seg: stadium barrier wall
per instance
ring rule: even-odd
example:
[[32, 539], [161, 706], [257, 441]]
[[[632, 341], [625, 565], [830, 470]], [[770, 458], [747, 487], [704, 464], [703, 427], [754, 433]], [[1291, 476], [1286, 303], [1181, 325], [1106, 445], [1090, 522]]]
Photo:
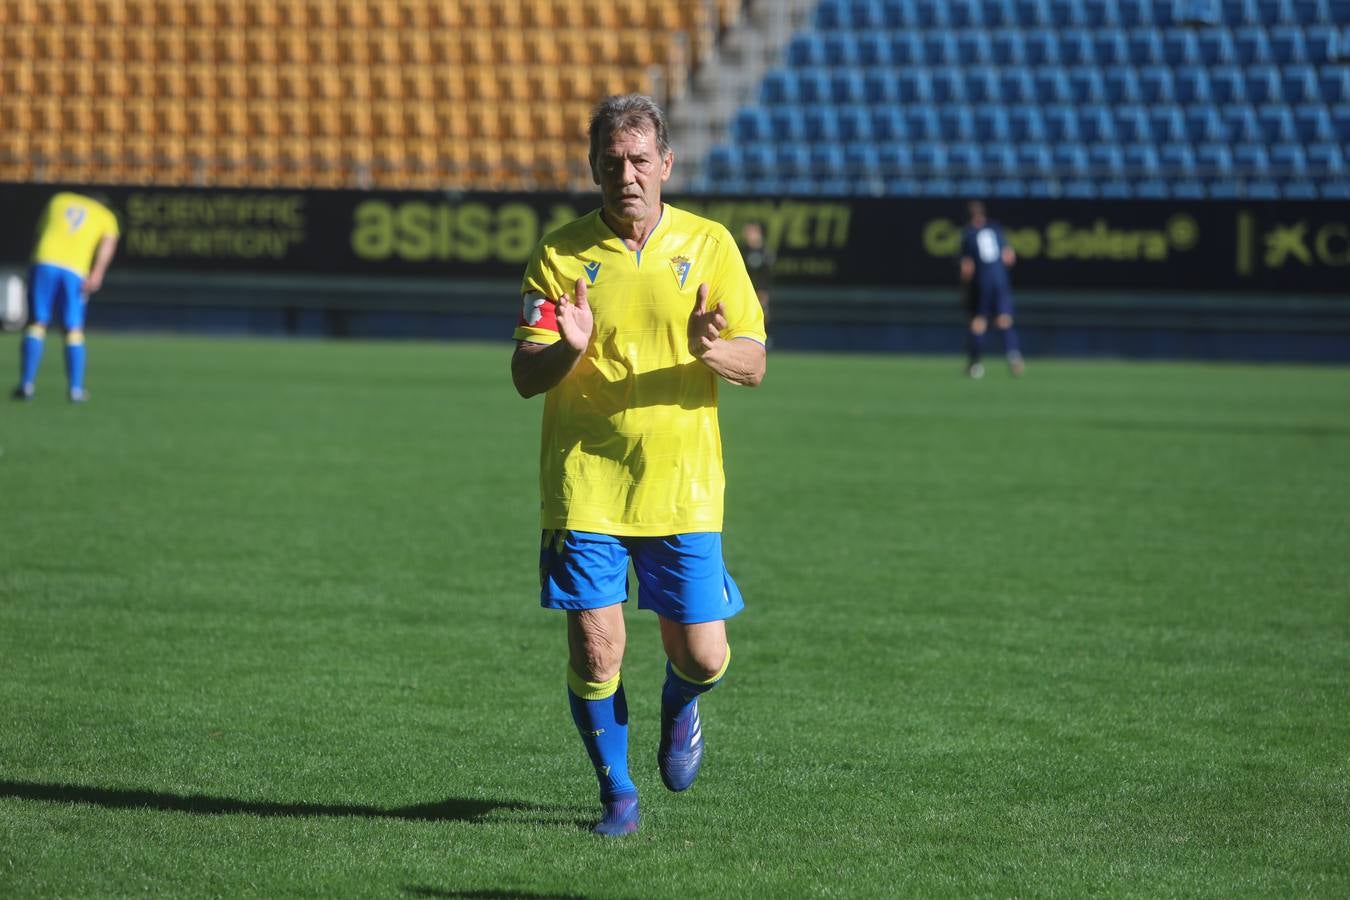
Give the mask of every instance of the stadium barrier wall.
[[[513, 318], [520, 273], [542, 234], [595, 206], [595, 195], [392, 192], [120, 186], [94, 186], [112, 199], [124, 230], [117, 262], [103, 294], [100, 320], [109, 327], [194, 328], [329, 334], [406, 333], [483, 336], [499, 318]], [[1342, 204], [1310, 202], [1018, 200], [991, 205], [990, 216], [1004, 225], [1019, 257], [1013, 276], [1023, 326], [1056, 352], [1334, 359], [1350, 359], [1350, 210]], [[745, 221], [761, 221], [777, 261], [773, 308], [775, 339], [785, 346], [874, 349], [956, 348], [961, 326], [955, 280], [964, 204], [955, 200], [892, 198], [776, 198], [672, 197], [672, 203], [722, 221], [736, 234]], [[0, 264], [20, 268], [31, 249], [33, 225], [56, 185], [1, 184]]]

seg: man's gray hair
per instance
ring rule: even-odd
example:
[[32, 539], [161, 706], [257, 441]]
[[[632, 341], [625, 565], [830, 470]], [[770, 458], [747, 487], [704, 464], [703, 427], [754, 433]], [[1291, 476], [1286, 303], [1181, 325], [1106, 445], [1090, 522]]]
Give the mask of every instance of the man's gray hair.
[[642, 130], [647, 127], [651, 128], [655, 136], [658, 152], [663, 158], [670, 152], [669, 133], [665, 114], [652, 98], [641, 94], [633, 93], [624, 95], [612, 95], [599, 102], [593, 110], [589, 126], [590, 156], [593, 160], [598, 155], [600, 142], [616, 132]]

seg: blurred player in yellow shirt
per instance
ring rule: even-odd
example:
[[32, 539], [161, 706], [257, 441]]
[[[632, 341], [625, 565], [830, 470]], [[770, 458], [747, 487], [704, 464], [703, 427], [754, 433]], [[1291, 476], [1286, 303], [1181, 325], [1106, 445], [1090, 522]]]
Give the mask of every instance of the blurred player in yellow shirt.
[[87, 297], [98, 290], [116, 251], [119, 234], [117, 219], [105, 199], [63, 191], [51, 197], [37, 225], [37, 241], [28, 278], [28, 305], [29, 323], [22, 338], [20, 358], [20, 381], [13, 393], [14, 399], [32, 399], [48, 327], [55, 316], [66, 334], [65, 357], [69, 400], [82, 403], [88, 398], [84, 386], [85, 364], [84, 328]]
[[527, 267], [511, 377], [522, 397], [545, 393], [541, 449], [541, 604], [566, 611], [569, 649], [568, 695], [573, 717], [597, 773], [604, 812], [595, 832], [614, 837], [638, 828], [637, 790], [628, 772], [627, 709], [620, 673], [626, 638], [622, 604], [628, 597], [627, 570], [631, 560], [638, 579], [638, 607], [656, 611], [668, 664], [662, 695], [662, 731], [657, 754], [662, 780], [671, 791], [687, 790], [700, 769], [704, 745], [697, 698], [720, 681], [730, 661], [725, 622], [745, 605], [723, 561], [721, 541], [724, 481], [717, 404], [719, 378], [750, 387], [761, 382], [766, 363], [763, 315], [736, 242], [722, 225], [664, 204], [660, 195], [673, 163], [664, 113], [649, 97], [628, 95], [606, 98], [595, 109], [590, 126], [590, 164], [603, 198], [601, 208], [545, 236]]

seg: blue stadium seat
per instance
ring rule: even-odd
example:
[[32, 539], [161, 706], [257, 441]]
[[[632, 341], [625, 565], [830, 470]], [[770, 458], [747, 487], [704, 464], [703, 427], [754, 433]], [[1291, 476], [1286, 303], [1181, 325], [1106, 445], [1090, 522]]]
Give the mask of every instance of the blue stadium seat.
[[1261, 24], [1260, 13], [1254, 0], [1221, 0], [1223, 21], [1231, 25], [1237, 24], [1246, 25], [1256, 25]]
[[1048, 176], [1053, 174], [1055, 169], [1051, 148], [1045, 143], [1028, 143], [1016, 147], [1018, 167], [1020, 171], [1034, 175]]
[[1091, 167], [1087, 151], [1083, 145], [1074, 143], [1063, 143], [1055, 146], [1052, 151], [1052, 158], [1055, 172], [1064, 177], [1085, 177], [1089, 175]]
[[1073, 66], [1097, 64], [1093, 34], [1085, 29], [1073, 28], [1061, 35], [1059, 45], [1059, 56], [1062, 64]]
[[938, 3], [922, 1], [917, 4], [918, 22], [919, 26], [926, 29], [944, 29], [951, 27], [950, 11], [949, 4], [940, 2]]
[[1176, 0], [1172, 5], [1174, 24], [1186, 25], [1216, 24], [1221, 21], [1222, 12], [1219, 0]]
[[843, 150], [839, 145], [831, 143], [818, 143], [810, 145], [810, 168], [812, 177], [818, 179], [845, 175], [845, 166]]
[[899, 141], [908, 139], [909, 133], [903, 111], [894, 106], [876, 106], [870, 108], [871, 129], [874, 139], [879, 142]]
[[776, 144], [772, 142], [752, 142], [741, 146], [743, 176], [751, 179], [771, 177], [776, 173]]
[[1044, 112], [1045, 130], [1046, 138], [1053, 143], [1076, 142], [1080, 139], [1078, 117], [1076, 108], [1067, 104], [1060, 104], [1045, 108]]
[[790, 179], [805, 177], [811, 175], [809, 149], [808, 145], [798, 142], [782, 142], [774, 144], [775, 156], [775, 174], [780, 177]]
[[[1106, 71], [1103, 79], [1106, 102], [1113, 103], [1127, 102], [1132, 103], [1140, 102], [1144, 95], [1141, 83], [1142, 75], [1130, 66], [1123, 68], [1111, 68]], [[1169, 70], [1154, 67], [1156, 71], [1166, 73], [1167, 97], [1167, 103], [1171, 98], [1171, 75]]]
[[923, 142], [913, 146], [915, 172], [923, 176], [942, 176], [947, 174], [948, 168], [948, 159], [945, 145], [935, 142]]
[[1269, 153], [1270, 164], [1273, 171], [1282, 176], [1293, 178], [1305, 178], [1308, 174], [1308, 160], [1303, 147], [1295, 143], [1278, 143], [1271, 147]]
[[1152, 143], [1138, 143], [1127, 145], [1124, 149], [1124, 162], [1126, 169], [1132, 177], [1155, 178], [1161, 173], [1161, 163], [1157, 148]]
[[1321, 200], [1339, 200], [1343, 201], [1350, 200], [1350, 179], [1335, 179], [1321, 182], [1319, 191]]
[[1312, 65], [1295, 65], [1284, 68], [1281, 93], [1286, 102], [1296, 104], [1321, 102], [1321, 94], [1317, 76], [1317, 71]]
[[1043, 114], [1040, 108], [1035, 106], [1012, 107], [1009, 111], [1009, 123], [1011, 131], [1011, 140], [1016, 143], [1035, 143], [1047, 141], [1047, 131]]
[[1247, 81], [1246, 76], [1242, 69], [1235, 67], [1220, 67], [1210, 73], [1210, 98], [1212, 102], [1218, 105], [1247, 102]]
[[1079, 104], [1092, 103], [1102, 103], [1106, 101], [1106, 92], [1102, 71], [1094, 67], [1084, 66], [1077, 66], [1069, 71], [1068, 76], [1072, 102]]
[[1226, 128], [1216, 109], [1208, 106], [1187, 109], [1185, 113], [1187, 133], [1190, 142], [1197, 145], [1204, 142], [1225, 141], [1228, 137]]
[[959, 50], [955, 33], [947, 30], [926, 32], [922, 40], [924, 59], [928, 65], [956, 65], [960, 60]]
[[1350, 102], [1350, 63], [1322, 67], [1319, 74], [1320, 92], [1322, 101], [1329, 105]]
[[1165, 31], [1163, 38], [1164, 61], [1171, 65], [1197, 65], [1203, 63], [1198, 36], [1195, 32], [1186, 30]]
[[1272, 54], [1266, 30], [1259, 27], [1245, 27], [1234, 30], [1234, 45], [1237, 57], [1236, 62], [1240, 65], [1263, 64], [1270, 62], [1272, 58]]
[[839, 141], [840, 137], [840, 131], [837, 107], [827, 104], [804, 107], [803, 112], [804, 140], [813, 143], [827, 142], [832, 143]]
[[1097, 178], [1121, 178], [1125, 173], [1125, 159], [1120, 147], [1113, 144], [1100, 144], [1090, 146], [1088, 150], [1088, 163], [1091, 174]]
[[1116, 125], [1111, 109], [1105, 106], [1084, 106], [1079, 109], [1078, 120], [1078, 132], [1081, 139], [1089, 143], [1112, 142], [1117, 141]]
[[1345, 174], [1347, 165], [1344, 150], [1334, 142], [1309, 144], [1306, 151], [1308, 165], [1314, 174], [1323, 177], [1340, 177]]
[[973, 141], [976, 135], [975, 120], [973, 108], [966, 105], [942, 107], [938, 113], [940, 129], [940, 137], [947, 141]]
[[1011, 27], [1019, 24], [1016, 8], [1013, 0], [984, 0], [983, 7], [983, 15], [986, 28], [1000, 28]]
[[967, 70], [965, 76], [965, 95], [969, 102], [976, 103], [998, 104], [1002, 102], [1002, 93], [998, 70], [992, 67], [980, 66]]
[[1199, 200], [1207, 198], [1208, 194], [1203, 181], [1197, 178], [1185, 178], [1171, 181], [1169, 188], [1169, 196], [1174, 199]]
[[847, 22], [847, 0], [821, 0], [816, 9], [814, 20], [815, 28], [822, 30], [828, 30], [851, 26], [851, 22]]
[[898, 102], [898, 70], [889, 68], [872, 70], [864, 72], [864, 101], [875, 106], [892, 105]]
[[980, 146], [972, 142], [956, 142], [948, 145], [948, 164], [951, 171], [956, 174], [971, 177], [984, 175], [982, 152]]
[[1162, 145], [1159, 151], [1159, 161], [1162, 172], [1170, 177], [1177, 178], [1192, 178], [1196, 173], [1196, 161], [1195, 152], [1189, 144], [1181, 143], [1168, 143]]
[[956, 29], [977, 29], [985, 27], [984, 10], [981, 0], [952, 0], [949, 4], [949, 26]]
[[1264, 140], [1269, 144], [1280, 142], [1293, 142], [1299, 139], [1293, 111], [1289, 106], [1282, 104], [1270, 104], [1258, 108], [1257, 112], [1258, 120]]
[[900, 69], [896, 77], [896, 99], [900, 102], [906, 104], [927, 104], [933, 102], [933, 80], [931, 74], [925, 69], [918, 69], [908, 70]]
[[[1117, 102], [1143, 102], [1153, 104], [1169, 104], [1175, 102], [1176, 94], [1172, 69], [1161, 66], [1149, 66], [1140, 71], [1138, 78], [1138, 87], [1134, 92], [1122, 91], [1118, 97], [1112, 99]], [[1110, 93], [1110, 80], [1113, 73], [1108, 73], [1108, 96]], [[1131, 74], [1133, 70], [1122, 70]]]
[[1119, 26], [1128, 28], [1143, 26], [1153, 26], [1155, 22], [1152, 0], [1120, 0], [1116, 5], [1118, 10], [1117, 15]]
[[911, 146], [906, 143], [891, 142], [882, 144], [878, 148], [878, 163], [880, 174], [885, 178], [890, 178], [913, 175], [915, 169], [913, 152]]
[[829, 102], [837, 104], [865, 103], [866, 91], [862, 70], [857, 68], [840, 68], [831, 71], [829, 82]]
[[1341, 53], [1350, 54], [1350, 47], [1342, 47], [1341, 38], [1336, 28], [1325, 25], [1309, 27], [1305, 32], [1305, 44], [1307, 55], [1307, 62], [1315, 64], [1320, 64], [1332, 61]]
[[989, 33], [983, 30], [962, 32], [957, 35], [957, 51], [956, 62], [962, 65], [970, 65], [975, 64], [984, 65], [991, 64], [994, 60], [993, 42]]
[[1293, 26], [1282, 26], [1270, 30], [1270, 45], [1274, 62], [1280, 65], [1307, 62], [1308, 55], [1302, 27]]
[[1265, 145], [1257, 143], [1239, 143], [1233, 147], [1233, 171], [1248, 177], [1263, 177], [1270, 174], [1270, 164], [1269, 155]]
[[1245, 195], [1248, 199], [1259, 200], [1278, 200], [1282, 198], [1282, 192], [1280, 184], [1273, 179], [1263, 178], [1245, 182]]
[[858, 36], [857, 40], [858, 60], [859, 64], [865, 67], [887, 67], [893, 65], [893, 59], [891, 54], [892, 46], [890, 35], [885, 32], [869, 32]]
[[1113, 112], [1116, 139], [1123, 143], [1141, 143], [1153, 140], [1152, 129], [1147, 108], [1140, 105], [1127, 104], [1114, 107], [1106, 107]]
[[831, 99], [830, 74], [828, 69], [821, 67], [792, 70], [796, 83], [796, 102], [803, 104], [811, 104], [828, 103]]
[[1038, 101], [1037, 89], [1031, 73], [1027, 69], [1019, 68], [1009, 71], [1005, 71], [1000, 74], [1000, 91], [1004, 103], [1033, 103]]
[[1052, 20], [1054, 25], [1061, 28], [1072, 26], [1082, 27], [1089, 24], [1088, 18], [1083, 0], [1050, 0]]
[[847, 177], [854, 179], [875, 179], [879, 177], [880, 171], [879, 151], [876, 145], [870, 143], [846, 144], [844, 150], [844, 171]]
[[1251, 103], [1273, 103], [1282, 101], [1282, 84], [1279, 69], [1273, 66], [1254, 66], [1246, 69], [1245, 87], [1247, 101]]
[[987, 196], [997, 200], [1025, 198], [1028, 194], [1026, 182], [1013, 176], [995, 179]]
[[889, 196], [905, 197], [916, 197], [922, 195], [922, 182], [918, 179], [911, 176], [903, 176], [905, 177], [889, 178], [885, 180], [886, 192]]
[[1034, 74], [1035, 94], [1036, 101], [1042, 104], [1067, 103], [1073, 102], [1073, 92], [1065, 70], [1061, 68], [1048, 66], [1037, 69]]
[[1062, 182], [1061, 187], [1062, 195], [1067, 198], [1081, 200], [1097, 199], [1100, 195], [1096, 181], [1085, 178], [1075, 178]]
[[[811, 67], [826, 64], [825, 40], [820, 34], [813, 32], [801, 32], [794, 35], [788, 45], [786, 55], [789, 66], [797, 67]], [[830, 37], [838, 37], [833, 33]]]
[[915, 106], [906, 110], [905, 114], [906, 130], [911, 139], [917, 141], [938, 141], [941, 136], [941, 125], [936, 111], [930, 106]]
[[1009, 140], [1012, 132], [1010, 119], [1007, 109], [1001, 106], [978, 106], [975, 111], [975, 128], [977, 140], [988, 142], [997, 142], [1002, 143]]
[[1160, 178], [1145, 178], [1131, 183], [1131, 188], [1135, 197], [1142, 199], [1167, 199], [1172, 195], [1168, 182]]
[[1309, 104], [1296, 107], [1293, 111], [1298, 140], [1306, 144], [1321, 142], [1331, 142], [1336, 140], [1336, 131], [1329, 112], [1326, 107], [1319, 104]]
[[827, 65], [832, 67], [855, 66], [859, 64], [859, 42], [857, 34], [853, 32], [838, 32], [825, 35], [821, 54], [812, 62], [804, 63], [804, 65]]
[[772, 139], [776, 141], [799, 141], [804, 139], [805, 129], [802, 108], [798, 106], [785, 106], [773, 107], [769, 111], [771, 125]]
[[1024, 40], [1026, 64], [1035, 66], [1056, 65], [1060, 62], [1059, 51], [1059, 39], [1056, 32], [1048, 29], [1038, 29], [1027, 32]]
[[772, 69], [765, 73], [760, 85], [760, 101], [767, 105], [773, 105], [797, 102], [797, 81], [787, 71], [780, 69]]
[[892, 32], [890, 39], [890, 54], [893, 65], [902, 66], [922, 65], [926, 63], [925, 50], [921, 33], [912, 31]]
[[709, 177], [717, 182], [740, 174], [743, 168], [741, 155], [739, 149], [734, 145], [719, 145], [712, 146], [709, 152], [707, 160], [707, 169]]
[[1257, 5], [1259, 12], [1259, 21], [1266, 25], [1289, 24], [1295, 24], [1298, 20], [1294, 5], [1290, 0], [1257, 0]]
[[771, 120], [768, 112], [765, 108], [758, 106], [748, 106], [739, 109], [732, 122], [730, 131], [734, 141], [741, 143], [770, 139], [773, 133]]
[[1230, 31], [1225, 28], [1211, 28], [1202, 30], [1198, 35], [1201, 62], [1206, 65], [1214, 65], [1219, 64], [1230, 65], [1236, 63], [1237, 55], [1234, 42]]
[[1048, 26], [1054, 24], [1048, 0], [1015, 0], [1016, 21], [1023, 27]]
[[1331, 108], [1331, 116], [1336, 132], [1337, 139], [1344, 145], [1350, 145], [1350, 103], [1342, 103]]
[[1131, 28], [1127, 38], [1131, 61], [1137, 66], [1170, 62], [1165, 56], [1164, 47], [1161, 33], [1152, 27]]
[[1021, 31], [1002, 31], [992, 35], [992, 43], [993, 61], [1002, 66], [1021, 66], [1027, 64], [1027, 53], [1025, 40]]
[[1095, 31], [1094, 41], [1095, 47], [1095, 56], [1099, 64], [1106, 66], [1123, 66], [1131, 63], [1132, 59], [1130, 48], [1125, 32], [1118, 29]]
[[1121, 27], [1121, 20], [1118, 3], [1114, 0], [1087, 0], [1084, 6], [1086, 17], [1086, 26], [1095, 29], [1114, 29]]
[[960, 103], [965, 101], [965, 81], [963, 71], [954, 65], [934, 69], [932, 82], [933, 92], [933, 100], [939, 104]]
[[[1210, 72], [1202, 67], [1182, 67], [1174, 71], [1174, 89], [1176, 101], [1183, 104], [1192, 105], [1209, 104], [1212, 97]], [[1240, 72], [1237, 76], [1240, 82]]]
[[872, 111], [868, 106], [860, 104], [852, 104], [839, 107], [837, 111], [839, 137], [843, 142], [869, 144], [874, 141], [873, 122]]
[[1231, 104], [1220, 109], [1220, 116], [1223, 121], [1228, 140], [1235, 142], [1246, 142], [1253, 143], [1263, 141], [1263, 136], [1260, 125], [1253, 108], [1244, 104]]
[[893, 30], [918, 28], [919, 24], [919, 19], [916, 0], [883, 0], [883, 23], [885, 28]]
[[1233, 160], [1231, 151], [1227, 145], [1210, 143], [1199, 145], [1196, 150], [1197, 168], [1199, 172], [1209, 177], [1227, 177], [1233, 172]]
[[1003, 143], [984, 145], [980, 151], [981, 159], [981, 167], [986, 174], [996, 177], [1013, 176], [1018, 175], [1018, 165], [1017, 154], [1014, 148]]
[[1320, 196], [1318, 186], [1306, 178], [1283, 180], [1280, 184], [1280, 195], [1283, 200], [1316, 200]]
[[[1105, 180], [1098, 180], [1092, 183], [1095, 190], [1095, 196], [1105, 199], [1133, 199], [1136, 195], [1133, 183], [1119, 178]], [[1077, 196], [1076, 194], [1070, 194], [1066, 186], [1066, 195]]]
[[1188, 140], [1188, 128], [1182, 108], [1174, 105], [1161, 104], [1148, 107], [1148, 117], [1154, 140], [1158, 142], [1183, 142]]

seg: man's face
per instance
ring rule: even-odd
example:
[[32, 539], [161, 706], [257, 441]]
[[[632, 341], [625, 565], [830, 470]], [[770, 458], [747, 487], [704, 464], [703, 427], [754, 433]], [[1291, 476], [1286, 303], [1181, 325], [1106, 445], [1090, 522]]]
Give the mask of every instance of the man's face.
[[591, 161], [594, 180], [601, 190], [603, 208], [611, 219], [619, 223], [646, 221], [659, 216], [661, 208], [661, 187], [671, 173], [673, 152], [661, 157], [652, 127], [646, 126], [640, 129], [616, 131], [600, 142], [596, 155]]

